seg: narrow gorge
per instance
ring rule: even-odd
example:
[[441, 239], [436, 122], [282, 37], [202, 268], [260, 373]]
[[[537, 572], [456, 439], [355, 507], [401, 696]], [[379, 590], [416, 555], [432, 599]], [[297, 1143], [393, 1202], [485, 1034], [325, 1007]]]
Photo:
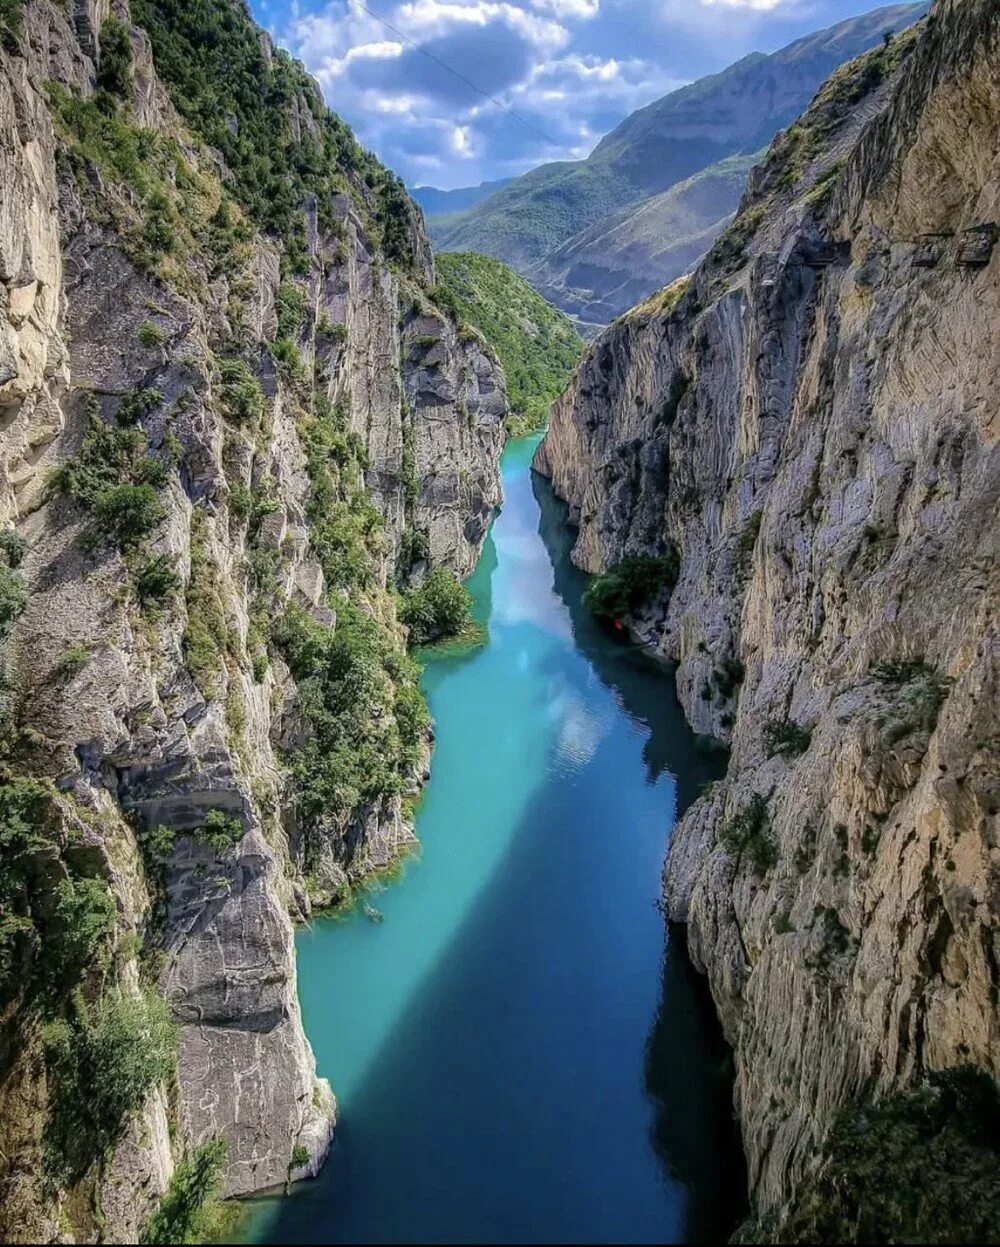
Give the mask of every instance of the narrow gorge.
[[998, 658], [998, 305], [1000, 290], [1000, 10], [988, 0], [938, 0], [925, 20], [834, 74], [753, 172], [737, 217], [696, 271], [622, 318], [596, 341], [556, 410], [534, 464], [572, 508], [577, 566], [604, 575], [604, 598], [645, 644], [677, 665], [677, 691], [692, 726], [731, 745], [727, 776], [696, 801], [673, 835], [664, 883], [668, 916], [687, 925], [690, 954], [706, 975], [736, 1061], [736, 1097], [756, 1218], [742, 1233], [782, 1241], [989, 1241], [996, 1232], [994, 1093], [998, 1067]]
[[[356, 54], [372, 73], [364, 100], [404, 129], [398, 96], [378, 94], [376, 71], [426, 52], [443, 74], [438, 28], [506, 22], [550, 34], [557, 20], [597, 18], [601, 4], [356, 6], [289, 3], [318, 79], [259, 25], [274, 7], [243, 0], [0, 0], [0, 1242], [964, 1242], [1000, 1240], [1000, 633], [1000, 424], [1000, 5], [994, 0], [893, 4], [813, 33], [785, 13], [796, 41], [690, 83], [619, 121], [590, 154], [463, 190], [421, 189], [429, 202], [466, 205], [435, 238], [483, 238], [478, 250], [433, 254], [422, 214], [406, 187], [328, 106]], [[700, 263], [584, 342], [556, 303], [604, 320], [703, 253]], [[380, 40], [330, 50], [319, 12]], [[493, 257], [529, 239], [527, 280]], [[471, 160], [474, 124], [457, 119], [449, 141]]]

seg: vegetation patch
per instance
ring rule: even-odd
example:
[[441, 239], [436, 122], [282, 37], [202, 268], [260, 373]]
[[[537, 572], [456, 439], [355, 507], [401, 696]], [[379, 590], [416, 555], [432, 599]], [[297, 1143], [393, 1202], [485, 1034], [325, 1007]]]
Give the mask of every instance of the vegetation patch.
[[177, 1035], [163, 1000], [152, 991], [136, 995], [114, 987], [94, 1005], [88, 1005], [80, 992], [74, 995], [69, 1017], [56, 1019], [45, 1027], [46, 1070], [55, 1083], [55, 1094], [50, 1097], [50, 1114], [45, 1133], [46, 1159], [50, 1174], [59, 1182], [70, 1183], [79, 1179], [93, 1162], [108, 1155], [122, 1135], [129, 1115], [140, 1109], [152, 1088], [173, 1074]]
[[771, 829], [767, 801], [761, 794], [753, 794], [739, 812], [724, 822], [719, 834], [719, 842], [734, 856], [746, 855], [756, 875], [762, 876], [777, 864], [778, 856], [777, 846]]
[[101, 419], [94, 401], [88, 404], [89, 427], [78, 452], [54, 471], [50, 479], [50, 486], [70, 497], [92, 515], [92, 523], [82, 536], [85, 546], [97, 545], [102, 539], [110, 539], [122, 548], [134, 545], [151, 532], [166, 515], [157, 491], [167, 483], [169, 469], [165, 463], [151, 455], [145, 433], [138, 427], [114, 427]]
[[[325, 627], [296, 605], [289, 605], [273, 630], [273, 638], [297, 682], [300, 708], [310, 727], [309, 740], [287, 759], [295, 784], [299, 810], [308, 832], [325, 817], [346, 815], [363, 805], [406, 792], [409, 775], [421, 757], [429, 715], [417, 683], [418, 667], [399, 647], [392, 635], [346, 598], [333, 598], [337, 617], [336, 628]], [[307, 835], [307, 870], [312, 843]]]
[[[248, 10], [227, 0], [135, 0], [132, 16], [150, 35], [156, 69], [190, 128], [210, 147], [220, 151], [232, 176], [231, 193], [259, 228], [281, 240], [286, 271], [302, 273], [309, 267], [302, 205], [310, 195], [315, 197], [322, 227], [332, 231], [339, 223], [332, 213], [336, 192], [348, 191], [388, 260], [409, 268], [414, 263], [409, 200], [401, 181], [360, 146], [349, 128], [327, 109], [312, 77], [280, 47], [268, 56]], [[303, 125], [297, 139], [291, 122], [295, 106], [312, 114], [316, 127]]]
[[876, 666], [873, 673], [890, 698], [892, 714], [879, 720], [887, 741], [894, 742], [916, 731], [932, 732], [936, 726], [941, 707], [947, 697], [953, 682], [951, 678], [940, 674], [920, 657], [887, 661]]
[[470, 252], [445, 253], [435, 257], [439, 286], [430, 294], [458, 323], [466, 322], [478, 330], [503, 364], [513, 416], [507, 424], [513, 436], [521, 436], [546, 426], [552, 402], [563, 392], [582, 353], [583, 344], [568, 317], [546, 301], [522, 277], [496, 259]]
[[192, 1154], [177, 1166], [167, 1188], [142, 1237], [142, 1243], [154, 1245], [228, 1241], [227, 1232], [233, 1229], [240, 1216], [237, 1206], [219, 1200], [228, 1145], [224, 1138], [216, 1136], [197, 1147]]
[[202, 512], [196, 508], [192, 513], [190, 549], [191, 573], [186, 592], [187, 622], [182, 641], [185, 660], [197, 687], [207, 702], [217, 698], [221, 694], [230, 636], [224, 600], [221, 595], [219, 571], [209, 553], [204, 533], [205, 518]]
[[985, 1073], [967, 1065], [932, 1074], [923, 1085], [872, 1104], [855, 1106], [840, 1113], [829, 1135], [819, 1165], [800, 1185], [790, 1214], [781, 1225], [752, 1221], [742, 1226], [735, 1240], [743, 1242], [896, 1243], [982, 1243], [1000, 1241], [1000, 1186], [995, 1179], [1000, 1161], [1000, 1104], [995, 1083]]
[[667, 553], [659, 556], [641, 555], [629, 555], [617, 565], [592, 580], [584, 594], [584, 604], [596, 615], [607, 618], [618, 619], [632, 614], [674, 588], [679, 572], [679, 556], [674, 548]]
[[86, 970], [107, 967], [117, 912], [105, 880], [85, 874], [80, 857], [69, 853], [55, 790], [48, 781], [0, 772], [0, 1000], [6, 1002], [23, 994], [46, 1009], [79, 983]]
[[409, 628], [410, 645], [422, 646], [436, 641], [455, 638], [469, 631], [473, 625], [471, 615], [472, 599], [470, 594], [453, 573], [441, 566], [429, 572], [420, 586], [406, 591], [402, 595], [399, 618]]
[[203, 823], [192, 832], [193, 838], [199, 842], [209, 845], [214, 851], [221, 854], [236, 846], [245, 835], [245, 828], [240, 817], [228, 813], [221, 809], [214, 809], [207, 814]]
[[790, 758], [800, 755], [808, 749], [811, 738], [811, 733], [793, 721], [772, 719], [766, 724], [764, 732], [764, 747], [769, 758], [779, 755]]

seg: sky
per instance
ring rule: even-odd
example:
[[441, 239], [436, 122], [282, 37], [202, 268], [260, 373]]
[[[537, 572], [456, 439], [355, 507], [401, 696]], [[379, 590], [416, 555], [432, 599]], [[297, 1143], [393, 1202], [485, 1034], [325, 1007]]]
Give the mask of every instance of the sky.
[[872, 0], [250, 0], [256, 18], [318, 79], [329, 105], [352, 126], [360, 140], [410, 184], [450, 189], [515, 175], [545, 161], [582, 158], [626, 115], [689, 81], [721, 69], [751, 51], [772, 51], [800, 36], [880, 5]]

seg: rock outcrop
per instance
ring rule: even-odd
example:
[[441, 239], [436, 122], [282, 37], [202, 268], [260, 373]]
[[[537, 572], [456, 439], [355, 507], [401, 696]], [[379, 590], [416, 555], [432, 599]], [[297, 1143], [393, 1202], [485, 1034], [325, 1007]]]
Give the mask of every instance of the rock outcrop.
[[596, 341], [559, 405], [536, 460], [580, 524], [574, 561], [597, 573], [639, 554], [678, 553], [677, 582], [637, 596], [632, 622], [636, 635], [677, 664], [677, 689], [693, 727], [731, 743], [728, 776], [694, 804], [674, 833], [664, 885], [669, 915], [686, 923], [693, 960], [706, 974], [736, 1061], [736, 1093], [756, 1213], [779, 1227], [803, 1177], [815, 1171], [837, 1112], [918, 1084], [928, 1073], [967, 1064], [999, 1078], [1000, 911], [997, 890], [1000, 783], [997, 385], [1000, 380], [1000, 163], [1000, 12], [991, 0], [939, 0], [915, 30], [836, 73], [753, 173], [737, 219], [697, 270], [613, 326]]
[[[0, 1015], [0, 1238], [137, 1241], [181, 1157], [217, 1134], [228, 1142], [223, 1191], [241, 1195], [316, 1172], [326, 1153], [336, 1115], [329, 1085], [317, 1076], [297, 1007], [292, 919], [400, 854], [414, 839], [404, 801], [425, 775], [428, 728], [391, 592], [435, 566], [471, 571], [500, 495], [498, 460], [505, 436], [506, 388], [499, 364], [434, 305], [433, 266], [418, 209], [322, 106], [317, 88], [254, 27], [243, 5], [217, 0], [199, 13], [222, 16], [257, 82], [275, 74], [274, 137], [306, 186], [282, 237], [251, 199], [253, 188], [172, 104], [171, 7], [100, 0], [74, 6], [34, 0], [2, 7], [0, 44], [0, 644], [4, 649], [0, 807], [4, 835], [22, 835], [16, 800], [50, 813], [24, 853], [29, 869], [3, 877], [3, 1011]], [[93, 1005], [109, 989], [137, 1001], [155, 984], [179, 1029], [175, 1079], [153, 1086], [106, 1151], [73, 1177], [51, 1178], [51, 1121], [62, 1090], [47, 1068], [40, 1018], [73, 1016], [69, 992]], [[36, 934], [44, 939], [60, 880], [112, 896], [114, 915], [97, 948], [38, 1008]], [[253, 118], [228, 118], [233, 135]]]

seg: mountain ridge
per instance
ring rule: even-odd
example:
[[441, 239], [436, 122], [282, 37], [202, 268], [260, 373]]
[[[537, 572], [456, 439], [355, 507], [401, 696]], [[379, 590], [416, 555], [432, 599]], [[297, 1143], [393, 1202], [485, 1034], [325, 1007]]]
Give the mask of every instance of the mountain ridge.
[[[612, 304], [617, 314], [652, 291], [679, 274], [668, 264], [651, 266], [648, 289], [629, 286], [606, 247], [588, 255], [582, 236], [609, 218], [732, 156], [756, 152], [802, 112], [822, 82], [841, 64], [878, 43], [885, 29], [909, 24], [926, 11], [927, 3], [887, 5], [802, 37], [772, 53], [752, 53], [720, 72], [695, 81], [636, 111], [602, 139], [584, 161], [551, 163], [531, 170], [464, 212], [427, 224], [436, 250], [471, 250], [495, 256], [519, 271], [566, 312], [585, 318], [609, 290], [624, 286], [623, 295]], [[722, 199], [696, 233], [705, 231], [735, 210], [738, 195]], [[564, 248], [575, 248], [578, 273], [567, 273], [558, 254]]]

